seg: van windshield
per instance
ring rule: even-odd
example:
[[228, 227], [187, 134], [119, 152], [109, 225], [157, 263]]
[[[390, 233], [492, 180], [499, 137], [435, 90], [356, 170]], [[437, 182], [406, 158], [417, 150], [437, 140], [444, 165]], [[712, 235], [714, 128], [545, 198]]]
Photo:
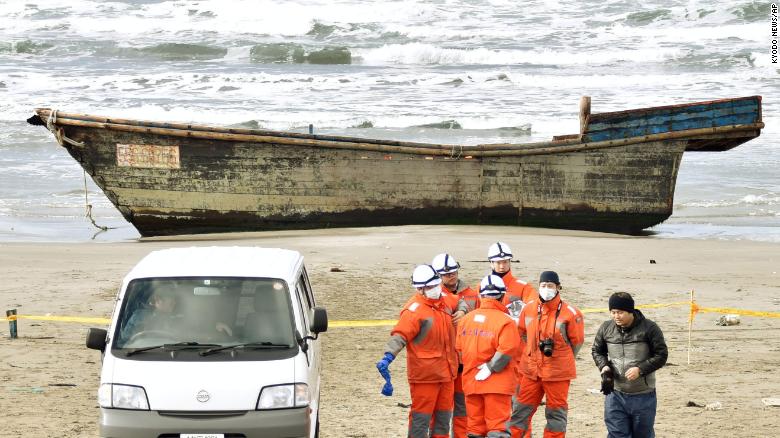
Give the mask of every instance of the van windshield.
[[196, 277], [198, 278], [153, 278], [133, 280], [128, 286], [120, 312], [113, 348], [124, 349], [135, 349], [165, 345], [196, 347], [201, 344], [206, 347], [223, 346], [252, 343], [293, 347], [295, 343], [293, 316], [286, 282], [277, 279]]

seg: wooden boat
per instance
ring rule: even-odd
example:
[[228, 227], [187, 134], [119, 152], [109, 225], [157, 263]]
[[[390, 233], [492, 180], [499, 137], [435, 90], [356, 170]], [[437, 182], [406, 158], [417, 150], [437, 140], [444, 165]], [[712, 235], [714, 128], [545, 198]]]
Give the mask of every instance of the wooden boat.
[[63, 147], [76, 159], [126, 219], [144, 236], [278, 229], [411, 224], [503, 224], [635, 233], [664, 221], [672, 214], [675, 183], [684, 151], [725, 151], [758, 136], [763, 127], [760, 95], [687, 104], [590, 114], [590, 99], [583, 96], [580, 107], [580, 133], [555, 137], [551, 141], [525, 144], [489, 144], [469, 146], [418, 143], [261, 130], [219, 128], [195, 125], [118, 119], [40, 109], [27, 121], [47, 127]]

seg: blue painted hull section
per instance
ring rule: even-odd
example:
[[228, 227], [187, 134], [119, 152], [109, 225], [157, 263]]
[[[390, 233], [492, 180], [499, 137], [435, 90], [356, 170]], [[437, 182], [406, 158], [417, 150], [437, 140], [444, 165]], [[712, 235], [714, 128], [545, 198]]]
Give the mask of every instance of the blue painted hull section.
[[627, 138], [695, 129], [753, 124], [761, 122], [761, 99], [759, 95], [749, 97], [671, 106], [607, 113], [592, 114], [586, 132], [586, 140], [592, 142]]

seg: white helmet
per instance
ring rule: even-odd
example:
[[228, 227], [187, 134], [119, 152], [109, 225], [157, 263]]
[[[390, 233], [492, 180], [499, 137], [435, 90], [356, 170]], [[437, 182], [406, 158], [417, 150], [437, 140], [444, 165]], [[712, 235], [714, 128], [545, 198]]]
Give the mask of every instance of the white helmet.
[[439, 285], [441, 283], [441, 279], [435, 269], [430, 265], [418, 265], [414, 270], [412, 276], [412, 285], [416, 288]]
[[497, 298], [502, 295], [506, 293], [506, 287], [503, 281], [499, 276], [490, 274], [483, 278], [480, 284], [480, 296], [485, 297], [493, 298]]
[[460, 264], [450, 255], [446, 253], [442, 253], [434, 257], [434, 258], [431, 264], [438, 274], [447, 274], [459, 271]]
[[489, 247], [487, 256], [490, 262], [504, 260], [511, 260], [513, 256], [511, 249], [506, 243], [500, 242], [496, 242]]

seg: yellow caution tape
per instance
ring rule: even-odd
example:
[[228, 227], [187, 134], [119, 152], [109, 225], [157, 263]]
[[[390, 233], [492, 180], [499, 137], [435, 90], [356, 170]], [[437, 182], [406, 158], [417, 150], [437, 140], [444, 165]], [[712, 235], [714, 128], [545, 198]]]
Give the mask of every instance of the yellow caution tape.
[[[24, 315], [17, 315], [16, 318], [20, 319], [40, 321], [69, 322], [76, 323], [99, 324], [109, 324], [111, 320], [107, 318], [91, 317], [52, 316]], [[329, 327], [371, 327], [392, 326], [396, 324], [397, 320], [341, 320], [339, 321], [329, 321]], [[9, 320], [6, 318], [0, 318], [0, 321], [4, 321]]]
[[339, 321], [329, 321], [328, 326], [331, 327], [373, 327], [394, 326], [397, 322], [397, 320], [343, 320]]
[[[665, 303], [639, 305], [635, 308], [642, 309], [648, 309], [659, 308], [672, 307], [685, 306], [690, 305], [690, 301], [679, 301], [681, 302]], [[586, 308], [581, 310], [582, 313], [604, 313], [609, 312], [609, 308]]]
[[746, 310], [731, 308], [720, 308], [700, 307], [694, 303], [692, 307], [692, 313], [701, 312], [715, 313], [728, 314], [737, 314], [741, 315], [762, 317], [775, 318], [780, 318], [780, 312], [770, 312], [756, 311]]
[[[102, 324], [109, 324], [111, 319], [95, 317], [81, 317], [59, 316], [53, 316], [47, 315], [43, 316], [33, 315], [16, 315], [17, 319], [44, 321], [67, 322], [85, 323]], [[0, 321], [9, 320], [6, 318], [0, 318]]]
[[[670, 307], [691, 306], [691, 317], [699, 312], [703, 312], [729, 314], [736, 314], [750, 316], [774, 318], [780, 318], [780, 312], [769, 312], [746, 310], [731, 308], [721, 308], [699, 307], [695, 302], [685, 301], [678, 302], [638, 305], [637, 308], [644, 309], [665, 308]], [[93, 317], [53, 316], [49, 315], [41, 316], [35, 315], [16, 315], [9, 318], [0, 317], [0, 321], [10, 321], [17, 319], [43, 321], [64, 322], [94, 324], [109, 324], [111, 320], [107, 318]], [[398, 320], [337, 320], [335, 321], [329, 321], [329, 327], [381, 327], [394, 326]], [[587, 308], [580, 310], [584, 313], [604, 313], [610, 310], [606, 308]]]

